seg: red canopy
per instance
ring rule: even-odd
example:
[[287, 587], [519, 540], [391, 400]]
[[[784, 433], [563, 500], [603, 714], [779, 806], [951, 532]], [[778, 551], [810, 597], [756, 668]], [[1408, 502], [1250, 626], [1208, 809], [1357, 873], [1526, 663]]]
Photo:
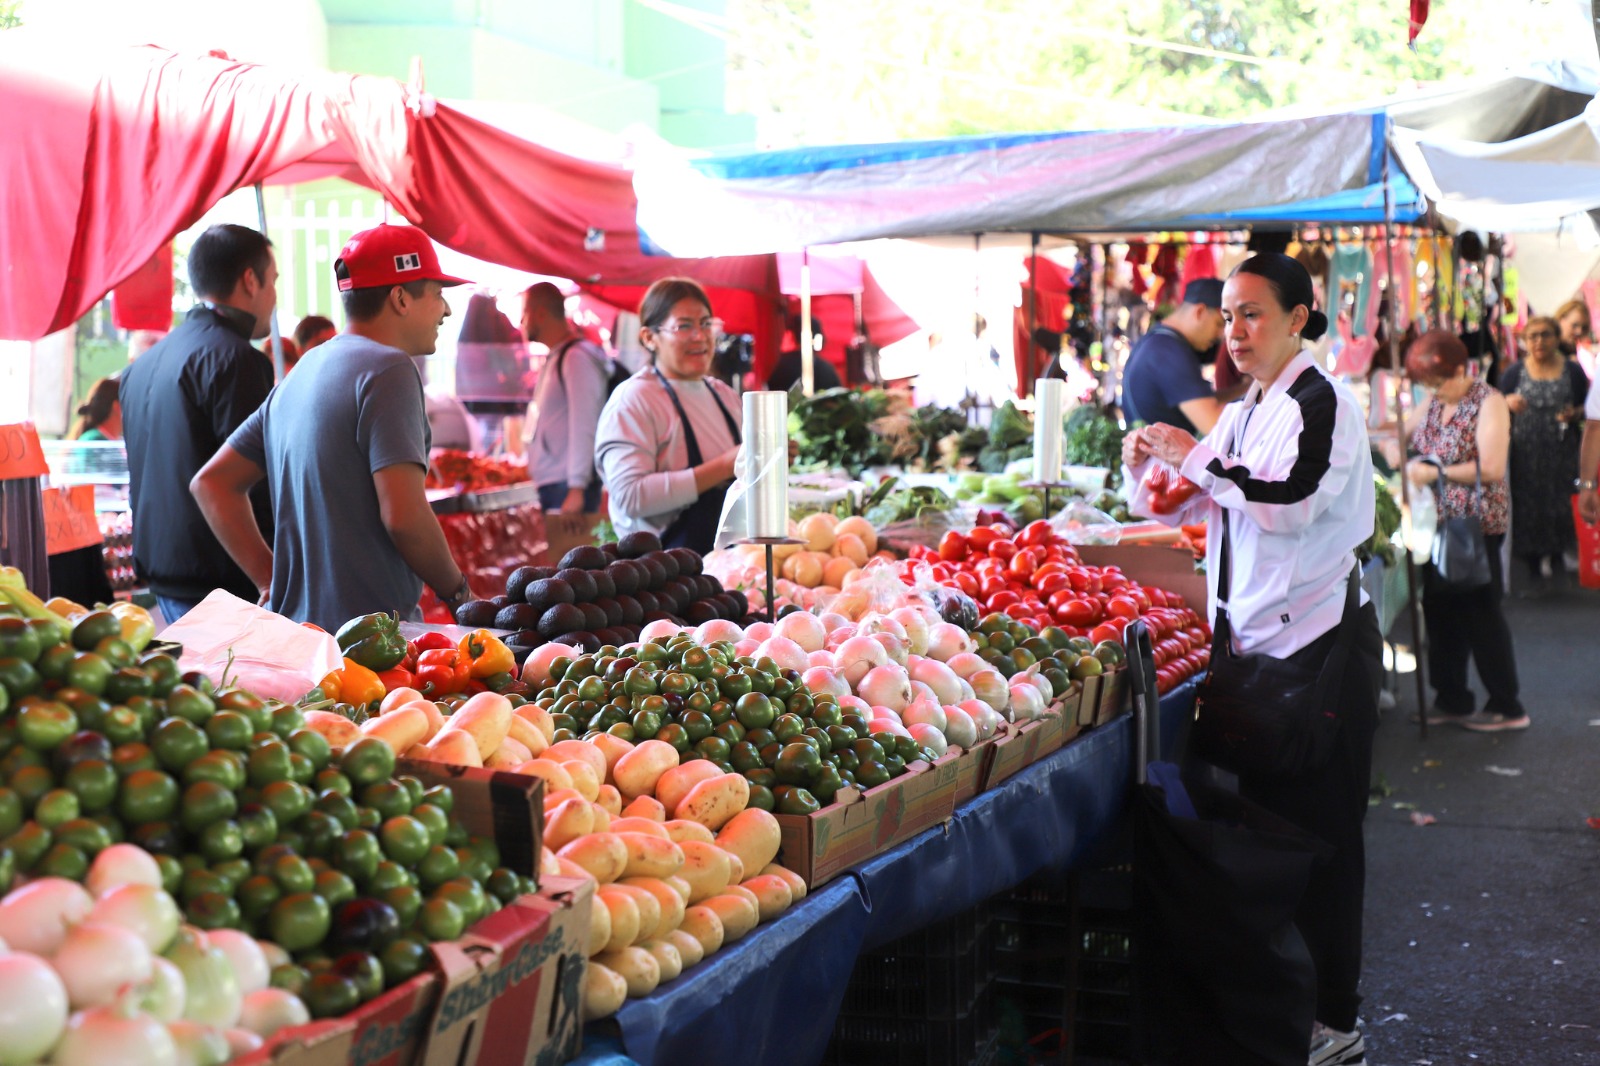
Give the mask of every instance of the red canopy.
[[115, 49], [88, 58], [81, 48], [68, 52], [27, 30], [11, 30], [0, 39], [0, 265], [0, 338], [34, 340], [72, 324], [109, 290], [142, 267], [157, 249], [194, 223], [224, 195], [257, 182], [289, 182], [336, 174], [374, 189], [435, 240], [464, 254], [538, 273], [589, 282], [640, 284], [671, 274], [688, 274], [711, 286], [776, 293], [773, 255], [694, 260], [649, 256], [640, 246], [629, 170], [580, 160], [522, 140], [380, 77], [342, 74], [290, 74], [214, 56], [186, 56], [151, 46]]

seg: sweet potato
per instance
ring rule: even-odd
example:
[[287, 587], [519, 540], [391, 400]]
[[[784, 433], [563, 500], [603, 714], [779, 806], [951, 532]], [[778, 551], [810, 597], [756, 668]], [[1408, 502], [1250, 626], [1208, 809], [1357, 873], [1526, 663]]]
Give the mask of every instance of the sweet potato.
[[567, 858], [587, 871], [600, 885], [604, 886], [622, 876], [627, 869], [628, 853], [626, 844], [613, 834], [603, 833], [591, 833], [568, 842], [557, 851], [559, 857]]
[[659, 967], [661, 982], [674, 980], [681, 974], [683, 967], [682, 957], [677, 947], [672, 943], [663, 939], [649, 939], [636, 946], [642, 950], [646, 951], [654, 957]]
[[642, 818], [623, 816], [612, 820], [608, 830], [615, 832], [637, 832], [667, 840], [672, 839], [662, 824]]
[[578, 740], [564, 740], [550, 745], [540, 756], [562, 763], [572, 760], [586, 762], [594, 772], [597, 783], [604, 780], [607, 770], [605, 756], [601, 750], [590, 743]]
[[625, 1001], [627, 993], [627, 983], [620, 974], [591, 960], [585, 969], [582, 1018], [586, 1022], [602, 1019], [615, 1013]]
[[680, 819], [673, 819], [663, 824], [669, 838], [680, 843], [689, 840], [699, 841], [705, 843], [714, 843], [716, 838], [712, 831], [698, 823]]
[[667, 770], [656, 780], [655, 793], [669, 818], [677, 818], [676, 808], [694, 787], [702, 781], [720, 776], [722, 772], [716, 765], [705, 759], [698, 759]]
[[662, 911], [659, 900], [655, 895], [640, 887], [618, 883], [611, 887], [629, 892], [632, 896], [639, 913], [639, 930], [634, 940], [634, 945], [653, 938], [665, 930], [661, 929]]
[[325, 711], [311, 710], [303, 713], [306, 727], [323, 736], [332, 748], [343, 748], [361, 739], [362, 735], [358, 727], [347, 718], [339, 714]]
[[661, 911], [661, 920], [656, 930], [655, 936], [660, 937], [680, 926], [686, 906], [685, 901], [675, 888], [660, 878], [626, 876], [617, 883], [648, 892], [656, 897]]
[[517, 773], [542, 777], [545, 781], [547, 796], [552, 790], [573, 789], [573, 783], [570, 775], [561, 764], [552, 760], [535, 757], [516, 768]]
[[596, 906], [603, 905], [610, 911], [611, 927], [611, 936], [606, 946], [606, 950], [618, 950], [632, 945], [638, 939], [639, 923], [639, 912], [632, 894], [605, 883], [596, 890]]
[[759, 808], [746, 808], [725, 824], [717, 835], [716, 843], [726, 851], [739, 856], [745, 871], [752, 873], [761, 870], [776, 857], [781, 843], [781, 830], [775, 816]]
[[705, 950], [700, 941], [681, 928], [665, 934], [664, 940], [677, 948], [684, 968], [688, 968], [698, 964], [704, 958]]
[[758, 907], [760, 921], [764, 923], [780, 915], [793, 904], [793, 895], [788, 883], [780, 876], [773, 874], [759, 874], [743, 882], [742, 886], [755, 895]]

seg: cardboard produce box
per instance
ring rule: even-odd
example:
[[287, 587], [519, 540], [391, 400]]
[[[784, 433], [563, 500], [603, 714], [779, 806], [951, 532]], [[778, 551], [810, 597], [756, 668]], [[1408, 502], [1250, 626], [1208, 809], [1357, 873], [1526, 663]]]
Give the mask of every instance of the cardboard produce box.
[[492, 838], [500, 852], [502, 865], [537, 882], [542, 840], [544, 784], [542, 777], [410, 759], [399, 759], [395, 773], [417, 776], [426, 786], [447, 785], [455, 796], [453, 813], [473, 836]]
[[1115, 546], [1083, 546], [1078, 550], [1083, 563], [1099, 566], [1118, 566], [1123, 573], [1144, 586], [1152, 586], [1183, 595], [1187, 605], [1203, 616], [1209, 616], [1207, 584], [1205, 575], [1196, 571], [1194, 558], [1188, 550], [1168, 547], [1119, 545]]
[[1031, 764], [1059, 749], [1065, 739], [1065, 722], [1060, 714], [1047, 712], [1044, 717], [1020, 723], [1005, 723], [1005, 732], [996, 736], [991, 745], [991, 753], [983, 775], [982, 792], [992, 789]]
[[811, 815], [776, 815], [782, 835], [778, 863], [800, 874], [812, 890], [843, 872], [952, 816], [956, 791], [962, 776], [956, 757], [945, 762], [945, 766], [918, 764], [901, 776], [861, 794], [846, 788], [837, 795], [848, 798]]

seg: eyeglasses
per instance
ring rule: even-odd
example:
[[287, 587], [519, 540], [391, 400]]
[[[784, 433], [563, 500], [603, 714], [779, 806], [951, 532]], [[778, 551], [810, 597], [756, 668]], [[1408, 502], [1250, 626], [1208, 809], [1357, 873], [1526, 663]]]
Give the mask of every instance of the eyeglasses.
[[713, 337], [722, 335], [724, 323], [720, 318], [705, 318], [695, 322], [683, 320], [654, 328], [657, 333], [672, 335], [682, 335], [691, 336], [695, 334], [703, 334]]
[[1528, 340], [1547, 339], [1555, 339], [1559, 334], [1546, 329], [1530, 331], [1524, 333], [1524, 338]]

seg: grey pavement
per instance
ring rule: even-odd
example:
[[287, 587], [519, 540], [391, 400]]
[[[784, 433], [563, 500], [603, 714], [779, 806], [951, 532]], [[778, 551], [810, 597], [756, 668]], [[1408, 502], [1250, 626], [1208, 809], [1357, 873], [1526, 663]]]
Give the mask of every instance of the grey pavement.
[[[1541, 599], [1507, 599], [1525, 704], [1534, 724], [1526, 732], [1486, 735], [1436, 725], [1420, 740], [1413, 674], [1398, 675], [1398, 706], [1383, 714], [1375, 746], [1373, 783], [1385, 794], [1369, 810], [1366, 833], [1368, 862], [1363, 989], [1368, 1062], [1376, 1066], [1561, 1066], [1600, 1063], [1600, 832], [1586, 823], [1600, 812], [1600, 593], [1568, 587]], [[1403, 612], [1391, 638], [1404, 643], [1410, 630]]]

